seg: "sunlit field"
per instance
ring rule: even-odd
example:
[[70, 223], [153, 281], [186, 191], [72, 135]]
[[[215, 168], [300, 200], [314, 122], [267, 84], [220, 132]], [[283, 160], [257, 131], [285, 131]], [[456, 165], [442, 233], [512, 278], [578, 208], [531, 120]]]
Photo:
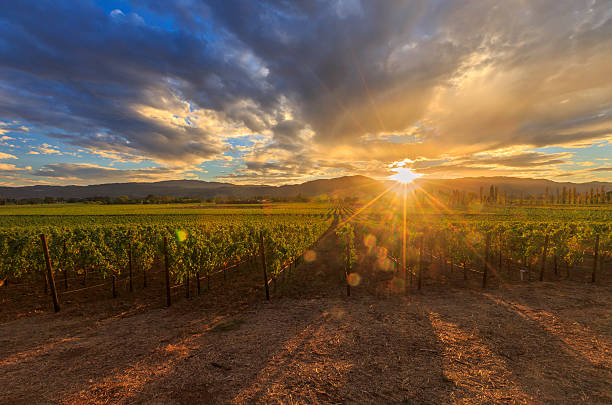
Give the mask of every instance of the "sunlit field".
[[4, 227], [15, 226], [60, 225], [111, 224], [163, 223], [168, 221], [185, 222], [195, 221], [200, 217], [204, 218], [208, 215], [262, 215], [319, 214], [326, 213], [329, 209], [330, 203], [276, 203], [254, 204], [217, 204], [211, 203], [189, 204], [111, 204], [113, 205], [76, 203], [72, 204], [16, 205], [0, 206], [0, 226]]
[[[42, 386], [41, 375], [53, 375], [51, 387], [44, 390], [49, 399], [88, 403], [143, 401], [155, 395], [162, 401], [230, 402], [285, 401], [298, 397], [307, 402], [337, 402], [349, 397], [358, 402], [499, 402], [566, 401], [609, 402], [610, 326], [608, 301], [612, 298], [611, 206], [505, 206], [478, 204], [452, 208], [423, 194], [403, 193], [399, 188], [369, 201], [313, 203], [125, 205], [61, 204], [45, 206], [5, 206], [0, 208], [1, 273], [0, 370], [14, 383], [4, 392], [9, 403], [39, 398], [43, 391], [27, 388], [26, 379]], [[205, 376], [207, 383], [194, 383], [194, 375]], [[311, 389], [325, 383], [325, 393]], [[556, 374], [562, 368], [573, 374]], [[35, 360], [44, 355], [44, 366]]]

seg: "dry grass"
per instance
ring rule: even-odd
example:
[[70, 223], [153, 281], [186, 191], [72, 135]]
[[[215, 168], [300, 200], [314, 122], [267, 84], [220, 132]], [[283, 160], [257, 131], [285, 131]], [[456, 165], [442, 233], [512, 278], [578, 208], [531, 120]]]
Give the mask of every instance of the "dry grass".
[[0, 327], [0, 403], [14, 404], [51, 403], [157, 403], [161, 404], [232, 403], [612, 403], [612, 322], [610, 285], [590, 285], [568, 282], [508, 285], [491, 290], [427, 286], [424, 292], [406, 297], [394, 293], [383, 299], [371, 294], [366, 286], [354, 288], [351, 298], [345, 298], [335, 241], [329, 241], [317, 250], [317, 261], [305, 264], [277, 288], [270, 303], [262, 301], [262, 288], [256, 288], [260, 272], [244, 272], [230, 280], [232, 288], [214, 290], [202, 297], [180, 301], [167, 310], [157, 301], [136, 300], [141, 308], [106, 300], [53, 314], [46, 312], [5, 322]]

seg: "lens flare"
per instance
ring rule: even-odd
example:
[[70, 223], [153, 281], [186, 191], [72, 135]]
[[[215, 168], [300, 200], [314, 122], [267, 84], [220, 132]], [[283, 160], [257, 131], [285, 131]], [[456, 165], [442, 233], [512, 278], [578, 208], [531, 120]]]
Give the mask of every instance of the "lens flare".
[[176, 231], [176, 238], [179, 243], [180, 243], [184, 242], [187, 238], [188, 235], [187, 231], [180, 229]]
[[381, 270], [387, 272], [392, 271], [393, 269], [393, 263], [388, 257], [384, 256], [383, 257], [379, 257], [376, 262], [377, 267]]
[[303, 255], [304, 261], [308, 262], [312, 262], [316, 260], [316, 252], [312, 250], [306, 250]]
[[379, 246], [377, 246], [375, 252], [376, 257], [379, 258], [386, 258], [388, 255], [388, 251], [385, 247]]
[[367, 234], [364, 238], [364, 244], [366, 247], [371, 249], [372, 248], [376, 245], [376, 238], [375, 236], [371, 234]]
[[348, 284], [352, 287], [355, 287], [359, 285], [361, 281], [361, 276], [357, 273], [350, 273], [349, 275], [348, 273], [347, 280]]

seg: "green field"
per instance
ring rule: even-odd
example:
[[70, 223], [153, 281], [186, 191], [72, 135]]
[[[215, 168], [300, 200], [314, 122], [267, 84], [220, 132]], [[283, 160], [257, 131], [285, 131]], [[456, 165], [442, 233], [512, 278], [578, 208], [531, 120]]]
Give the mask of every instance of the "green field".
[[[579, 265], [597, 254], [603, 264], [612, 254], [612, 209], [611, 205], [593, 206], [547, 206], [507, 207], [479, 205], [452, 211], [435, 204], [424, 205], [408, 204], [404, 218], [401, 199], [396, 197], [370, 204], [349, 206], [341, 203], [191, 204], [143, 205], [61, 204], [0, 207], [0, 278], [40, 278], [45, 270], [39, 235], [46, 233], [54, 269], [80, 274], [87, 272], [99, 274], [103, 277], [120, 276], [125, 273], [130, 254], [136, 267], [145, 269], [166, 252], [162, 242], [166, 237], [173, 263], [172, 272], [175, 281], [179, 282], [196, 274], [211, 272], [224, 265], [256, 255], [260, 248], [260, 236], [264, 235], [270, 273], [274, 275], [282, 271], [283, 266], [293, 261], [332, 225], [344, 247], [340, 254], [346, 256], [347, 274], [351, 271], [355, 246], [367, 240], [369, 250], [376, 250], [396, 264], [406, 257], [406, 271], [416, 272], [416, 258], [420, 245], [433, 256], [474, 268], [481, 268], [485, 252], [495, 252], [499, 259], [529, 267], [541, 262], [543, 255], [569, 266]], [[382, 267], [390, 268], [390, 261]]]
[[[249, 216], [254, 215], [318, 215], [327, 213], [333, 206], [329, 203], [276, 203], [254, 204], [216, 204], [212, 203], [194, 204], [97, 204], [78, 203], [74, 204], [8, 205], [0, 206], [0, 227], [22, 226], [70, 226], [94, 224], [167, 223], [193, 222], [198, 217], [206, 218], [215, 215]], [[548, 206], [509, 207], [482, 206], [478, 205], [470, 208], [450, 211], [431, 207], [422, 208], [410, 207], [407, 214], [413, 218], [420, 218], [424, 215], [429, 218], [459, 218], [467, 220], [509, 221], [576, 222], [599, 223], [612, 223], [612, 205], [607, 204], [598, 206], [566, 206], [560, 205]], [[397, 202], [392, 203], [376, 204], [363, 211], [375, 215], [393, 213], [397, 216], [402, 210]]]
[[208, 275], [223, 267], [252, 258], [265, 245], [269, 272], [272, 278], [288, 263], [294, 261], [330, 227], [334, 210], [329, 204], [278, 204], [263, 204], [216, 205], [212, 204], [128, 205], [66, 204], [27, 206], [3, 206], [0, 210], [0, 280], [31, 282], [46, 278], [46, 268], [40, 236], [45, 234], [52, 266], [56, 273], [66, 273], [86, 277], [125, 277], [130, 267], [145, 272], [160, 258], [165, 256], [171, 264], [169, 269], [173, 285], [203, 274]]
[[501, 271], [502, 267], [519, 266], [526, 268], [545, 268], [545, 262], [554, 263], [556, 275], [559, 266], [579, 266], [587, 262], [598, 261], [597, 269], [601, 270], [612, 257], [612, 205], [592, 206], [539, 206], [517, 207], [480, 206], [460, 211], [450, 211], [439, 205], [420, 206], [408, 203], [405, 218], [402, 208], [402, 202], [397, 199], [381, 203], [376, 203], [357, 211], [351, 223], [360, 235], [370, 235], [375, 247], [385, 249], [385, 254], [397, 261], [403, 260], [403, 254], [407, 256], [406, 265], [413, 273], [417, 271], [419, 248], [447, 262], [451, 262], [482, 271], [485, 261], [494, 261], [497, 275], [502, 279], [508, 275]]
[[255, 204], [137, 204], [114, 205], [98, 204], [84, 204], [14, 205], [0, 206], [0, 227], [6, 228], [14, 226], [23, 227], [101, 225], [120, 224], [124, 225], [133, 224], [169, 224], [190, 223], [213, 220], [215, 216], [227, 216], [242, 217], [276, 215], [321, 215], [327, 213], [330, 209], [330, 204], [320, 203], [277, 203]]

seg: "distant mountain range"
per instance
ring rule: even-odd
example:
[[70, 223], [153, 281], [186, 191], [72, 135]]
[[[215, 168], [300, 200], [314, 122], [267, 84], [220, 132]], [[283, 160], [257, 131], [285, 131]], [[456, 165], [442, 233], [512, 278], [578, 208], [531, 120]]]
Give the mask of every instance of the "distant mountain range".
[[258, 197], [281, 198], [288, 198], [301, 196], [312, 197], [327, 194], [337, 196], [355, 196], [359, 197], [383, 190], [384, 184], [376, 180], [362, 176], [348, 176], [338, 178], [316, 180], [294, 185], [275, 186], [261, 185], [237, 185], [228, 183], [210, 182], [195, 180], [178, 180], [143, 183], [138, 182], [105, 184], [82, 186], [50, 186], [46, 185], [19, 187], [0, 187], [0, 198], [7, 199], [23, 199], [51, 197], [64, 199], [101, 197], [116, 198], [124, 196], [132, 198], [144, 198], [150, 195], [161, 196], [210, 198], [245, 199]]
[[[161, 196], [210, 198], [245, 199], [258, 197], [281, 198], [290, 198], [299, 196], [312, 197], [323, 195], [338, 197], [352, 196], [361, 198], [382, 192], [389, 186], [390, 181], [379, 181], [363, 176], [347, 176], [337, 178], [316, 180], [294, 185], [275, 186], [259, 185], [238, 185], [226, 183], [191, 180], [178, 180], [147, 183], [117, 183], [81, 186], [51, 186], [45, 185], [21, 187], [0, 187], [0, 199], [23, 199], [51, 197], [64, 199], [101, 197], [116, 198], [124, 196], [132, 198], [144, 198], [150, 195]], [[556, 189], [576, 187], [578, 192], [583, 192], [591, 188], [604, 186], [608, 192], [612, 190], [612, 183], [606, 182], [572, 183], [568, 182], [561, 183], [543, 179], [531, 179], [507, 177], [473, 177], [469, 178], [445, 179], [417, 179], [416, 183], [423, 186], [429, 186], [437, 189], [460, 190], [478, 193], [481, 186], [487, 191], [492, 184], [501, 190], [505, 190], [509, 196], [528, 195], [540, 196], [548, 186], [552, 194]]]

